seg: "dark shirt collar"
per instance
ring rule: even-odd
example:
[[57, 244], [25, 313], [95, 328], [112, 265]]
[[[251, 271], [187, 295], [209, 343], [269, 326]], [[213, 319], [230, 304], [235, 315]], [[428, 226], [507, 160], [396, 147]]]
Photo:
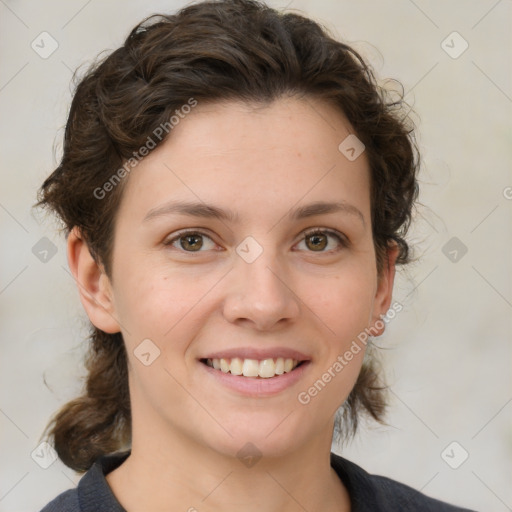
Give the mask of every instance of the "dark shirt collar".
[[[131, 452], [127, 451], [102, 456], [97, 459], [93, 465], [80, 480], [77, 487], [80, 512], [97, 512], [101, 507], [102, 512], [126, 512], [114, 495], [105, 477], [110, 472], [117, 468], [127, 459]], [[379, 497], [379, 492], [373, 484], [371, 476], [363, 469], [354, 463], [331, 452], [330, 459], [331, 465], [347, 488], [351, 501], [351, 512], [365, 512], [369, 511], [376, 512], [389, 510]]]
[[98, 512], [99, 509], [103, 512], [126, 512], [114, 495], [105, 477], [110, 472], [117, 468], [127, 459], [131, 452], [127, 452], [117, 453], [106, 455], [97, 459], [93, 465], [80, 480], [77, 487], [78, 493], [78, 498], [81, 512]]

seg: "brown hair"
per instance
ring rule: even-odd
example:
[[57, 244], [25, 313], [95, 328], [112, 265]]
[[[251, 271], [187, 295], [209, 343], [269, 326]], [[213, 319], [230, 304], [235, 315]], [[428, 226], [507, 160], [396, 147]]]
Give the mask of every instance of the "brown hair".
[[[223, 0], [202, 2], [185, 7], [174, 15], [153, 15], [135, 27], [121, 47], [93, 66], [79, 82], [72, 101], [64, 137], [63, 155], [60, 164], [42, 185], [37, 204], [51, 209], [62, 219], [67, 232], [76, 227], [88, 245], [92, 254], [110, 276], [114, 221], [123, 189], [121, 182], [101, 198], [96, 193], [145, 143], [155, 128], [168, 122], [173, 113], [193, 98], [198, 101], [240, 100], [255, 104], [266, 104], [285, 95], [297, 95], [322, 99], [343, 112], [364, 144], [371, 171], [371, 199], [373, 236], [379, 275], [386, 262], [386, 248], [393, 243], [399, 247], [398, 265], [410, 262], [409, 247], [404, 238], [410, 224], [412, 208], [418, 193], [417, 181], [418, 155], [408, 117], [402, 116], [403, 98], [392, 101], [376, 81], [370, 68], [352, 48], [334, 39], [316, 22], [294, 13], [282, 13], [253, 0]], [[62, 407], [47, 426], [59, 457], [68, 466], [79, 472], [86, 471], [98, 456], [123, 449], [131, 442], [131, 425], [127, 357], [121, 333], [107, 334], [92, 326], [90, 351], [87, 360], [88, 377], [85, 394]], [[342, 421], [336, 428], [345, 437], [355, 433], [360, 411], [382, 422], [386, 403], [381, 376], [372, 358], [368, 358], [343, 408]]]

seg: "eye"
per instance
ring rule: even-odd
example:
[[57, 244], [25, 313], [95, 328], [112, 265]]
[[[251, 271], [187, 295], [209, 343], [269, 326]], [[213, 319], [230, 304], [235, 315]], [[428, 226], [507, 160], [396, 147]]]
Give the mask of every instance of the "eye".
[[[307, 248], [312, 252], [335, 252], [342, 247], [347, 247], [349, 243], [345, 236], [335, 230], [314, 228], [308, 231], [303, 234], [303, 240], [306, 244]], [[210, 250], [214, 248], [215, 244], [211, 238], [205, 233], [195, 230], [189, 230], [180, 232], [170, 239], [164, 242], [164, 246], [171, 246], [179, 250], [190, 253], [197, 252], [205, 252], [200, 249]], [[328, 250], [324, 250], [329, 244], [329, 238], [336, 240], [335, 247]], [[211, 243], [209, 247], [204, 243], [205, 239]]]
[[165, 241], [164, 245], [168, 246], [172, 246], [179, 250], [182, 250], [186, 252], [202, 252], [201, 250], [204, 246], [204, 239], [208, 239], [214, 245], [215, 245], [213, 241], [209, 236], [202, 232], [198, 231], [184, 231], [179, 233], [171, 239]]
[[[304, 233], [304, 241], [307, 247], [313, 252], [335, 252], [340, 249], [340, 247], [348, 247], [348, 240], [340, 233], [334, 230], [316, 228]], [[335, 239], [337, 243], [334, 248], [328, 250], [324, 250], [329, 244], [329, 237]]]

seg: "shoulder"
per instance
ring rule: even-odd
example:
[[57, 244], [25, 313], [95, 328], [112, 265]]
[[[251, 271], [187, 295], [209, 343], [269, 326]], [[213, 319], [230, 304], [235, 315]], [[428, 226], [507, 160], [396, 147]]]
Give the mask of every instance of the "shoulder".
[[40, 512], [80, 512], [77, 489], [75, 488], [63, 492], [46, 505]]
[[115, 453], [99, 457], [81, 478], [76, 488], [70, 489], [60, 494], [43, 508], [40, 512], [98, 512], [98, 510], [112, 512], [126, 512], [117, 500], [109, 486], [105, 477], [111, 471], [120, 465], [129, 456], [130, 451], [127, 452]]
[[389, 503], [393, 500], [396, 507], [403, 507], [403, 510], [429, 512], [472, 512], [468, 509], [459, 507], [430, 497], [406, 485], [383, 476], [373, 475], [369, 475], [381, 498], [383, 503]]
[[331, 452], [331, 465], [346, 486], [351, 497], [354, 512], [392, 512], [404, 510], [410, 512], [473, 512], [468, 509], [458, 507], [430, 497], [402, 483], [383, 476], [370, 474], [354, 463]]

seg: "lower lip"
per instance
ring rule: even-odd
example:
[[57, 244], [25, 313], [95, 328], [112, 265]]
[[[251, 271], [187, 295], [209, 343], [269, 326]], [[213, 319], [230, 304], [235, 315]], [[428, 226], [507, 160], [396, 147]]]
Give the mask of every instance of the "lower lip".
[[259, 378], [239, 376], [217, 370], [199, 361], [198, 364], [213, 378], [221, 384], [243, 395], [253, 397], [266, 397], [278, 394], [298, 382], [304, 374], [308, 367], [310, 362], [307, 360], [290, 372], [270, 378]]

